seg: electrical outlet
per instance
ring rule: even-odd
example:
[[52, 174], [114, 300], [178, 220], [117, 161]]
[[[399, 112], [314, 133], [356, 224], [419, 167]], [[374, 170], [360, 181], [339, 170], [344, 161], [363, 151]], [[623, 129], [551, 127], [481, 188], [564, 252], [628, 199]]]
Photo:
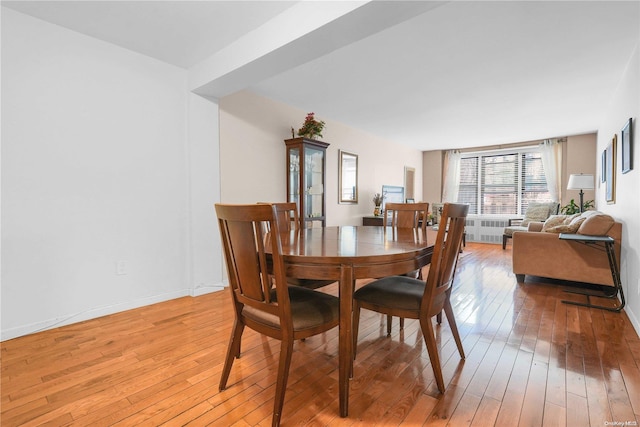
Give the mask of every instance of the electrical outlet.
[[126, 275], [127, 273], [127, 265], [126, 261], [122, 261], [122, 260], [116, 262], [116, 274], [119, 275]]

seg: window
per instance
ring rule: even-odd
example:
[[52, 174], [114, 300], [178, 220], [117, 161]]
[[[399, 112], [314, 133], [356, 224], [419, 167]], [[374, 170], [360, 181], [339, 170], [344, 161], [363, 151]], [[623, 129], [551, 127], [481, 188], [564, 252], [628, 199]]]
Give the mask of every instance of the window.
[[469, 204], [469, 214], [498, 215], [522, 215], [530, 202], [550, 200], [550, 195], [548, 191], [541, 158], [541, 153], [534, 148], [528, 148], [506, 151], [474, 153], [463, 154], [461, 160], [458, 202]]

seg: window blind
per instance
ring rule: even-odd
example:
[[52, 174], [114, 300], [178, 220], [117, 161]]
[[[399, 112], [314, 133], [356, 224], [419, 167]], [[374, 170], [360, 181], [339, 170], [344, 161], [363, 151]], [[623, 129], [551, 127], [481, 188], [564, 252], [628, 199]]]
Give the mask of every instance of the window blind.
[[465, 155], [461, 158], [460, 179], [458, 202], [469, 204], [469, 214], [498, 215], [523, 215], [530, 202], [550, 200], [550, 195], [548, 191], [540, 152], [529, 148], [525, 149], [496, 152], [473, 153]]

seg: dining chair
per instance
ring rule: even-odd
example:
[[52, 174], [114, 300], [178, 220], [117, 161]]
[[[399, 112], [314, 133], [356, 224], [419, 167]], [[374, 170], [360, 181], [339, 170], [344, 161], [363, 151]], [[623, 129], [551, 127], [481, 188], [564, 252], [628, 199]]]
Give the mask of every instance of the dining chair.
[[[267, 336], [281, 341], [279, 361], [276, 382], [272, 426], [279, 425], [283, 406], [294, 341], [322, 333], [337, 326], [339, 322], [339, 299], [332, 295], [297, 286], [289, 286], [286, 281], [276, 207], [268, 204], [236, 205], [215, 204], [219, 224], [234, 312], [234, 322], [219, 385], [220, 392], [226, 388], [234, 358], [240, 358], [241, 339], [245, 326]], [[264, 223], [268, 225], [269, 232], [265, 231]]]
[[[427, 218], [429, 203], [424, 202], [414, 203], [390, 203], [385, 206], [386, 217], [391, 219], [392, 233], [399, 235], [406, 234], [407, 230], [412, 230], [415, 238], [420, 232], [425, 239], [426, 237], [426, 232]], [[422, 279], [422, 270], [418, 269], [404, 274], [407, 276]], [[392, 315], [387, 315], [387, 336], [391, 336], [392, 322]], [[399, 319], [400, 329], [404, 329], [404, 317]]]
[[[276, 220], [278, 223], [280, 232], [299, 231], [300, 224], [297, 206], [296, 202], [277, 202], [275, 203], [259, 202], [261, 204], [270, 204], [275, 207], [276, 215]], [[287, 281], [290, 285], [301, 286], [311, 289], [316, 289], [336, 282], [334, 280], [310, 279], [287, 277]]]
[[445, 388], [435, 335], [431, 319], [444, 310], [461, 358], [466, 358], [455, 320], [450, 300], [451, 289], [469, 205], [444, 203], [441, 225], [438, 230], [430, 266], [426, 281], [406, 276], [391, 276], [377, 280], [363, 286], [354, 293], [353, 327], [354, 331], [353, 353], [355, 358], [359, 325], [360, 311], [363, 308], [390, 315], [406, 318], [419, 319], [420, 325], [431, 362], [438, 390], [444, 394]]

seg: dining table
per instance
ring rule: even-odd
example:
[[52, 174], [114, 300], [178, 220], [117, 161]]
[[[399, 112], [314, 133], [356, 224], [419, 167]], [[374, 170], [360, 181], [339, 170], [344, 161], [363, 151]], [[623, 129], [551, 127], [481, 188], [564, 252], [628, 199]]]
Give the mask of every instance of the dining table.
[[381, 226], [331, 226], [325, 227], [307, 228], [283, 234], [280, 238], [287, 277], [310, 279], [332, 279], [338, 281], [338, 290], [340, 302], [339, 327], [339, 404], [341, 417], [348, 417], [349, 381], [353, 364], [353, 328], [352, 321], [353, 295], [357, 279], [376, 278], [402, 274], [419, 269], [430, 263], [437, 231], [428, 226], [425, 235], [420, 230], [403, 229]]

